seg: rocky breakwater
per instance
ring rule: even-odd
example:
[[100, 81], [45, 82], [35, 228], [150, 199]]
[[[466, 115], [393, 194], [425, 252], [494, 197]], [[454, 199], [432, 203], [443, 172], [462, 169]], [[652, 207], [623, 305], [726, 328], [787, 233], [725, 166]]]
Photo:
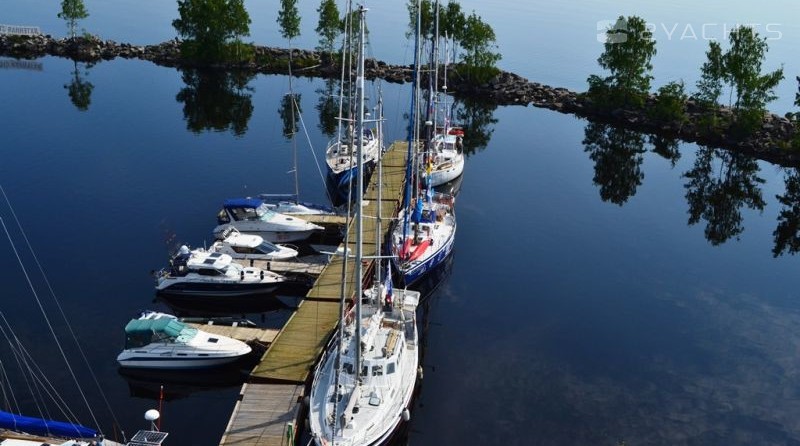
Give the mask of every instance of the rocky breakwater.
[[[760, 129], [746, 137], [738, 137], [733, 119], [734, 111], [730, 108], [722, 106], [712, 110], [706, 109], [690, 98], [684, 104], [685, 120], [669, 122], [653, 118], [649, 111], [655, 108], [657, 98], [651, 94], [640, 108], [609, 108], [603, 104], [596, 104], [586, 94], [533, 82], [513, 73], [501, 72], [490, 81], [480, 85], [459, 81], [457, 76], [450, 76], [448, 88], [456, 94], [479, 98], [500, 105], [529, 105], [577, 115], [593, 121], [606, 122], [613, 125], [639, 131], [744, 153], [766, 161], [784, 166], [800, 167], [800, 153], [790, 148], [792, 139], [798, 134], [794, 123], [785, 117], [769, 113], [765, 115]], [[717, 125], [711, 128], [706, 124], [712, 116]]]
[[[772, 114], [765, 115], [760, 129], [745, 138], [736, 136], [736, 130], [732, 123], [733, 111], [725, 106], [710, 111], [699, 106], [691, 99], [685, 102], [684, 109], [687, 119], [680, 122], [667, 122], [654, 118], [648, 111], [654, 108], [656, 99], [651, 95], [641, 108], [609, 108], [603, 104], [595, 104], [586, 94], [533, 82], [513, 73], [501, 72], [488, 82], [479, 85], [458, 76], [458, 66], [450, 66], [448, 70], [448, 88], [454, 95], [470, 97], [499, 105], [529, 105], [577, 115], [593, 121], [606, 122], [613, 125], [705, 145], [743, 152], [770, 162], [786, 166], [800, 166], [800, 154], [789, 148], [796, 133], [794, 123], [786, 118]], [[288, 74], [290, 50], [254, 45], [252, 59], [244, 62], [202, 63], [181, 58], [179, 40], [173, 40], [155, 45], [140, 46], [100, 39], [92, 36], [69, 39], [55, 39], [48, 35], [28, 36], [0, 35], [0, 55], [26, 59], [33, 59], [50, 55], [91, 63], [117, 58], [148, 60], [158, 65], [181, 68], [237, 69], [268, 74]], [[341, 69], [329, 55], [313, 51], [292, 49], [292, 74], [310, 77], [339, 78]], [[406, 83], [412, 80], [412, 67], [407, 65], [391, 65], [371, 59], [366, 61], [366, 77], [372, 79], [379, 78], [389, 82]], [[703, 123], [708, 121], [709, 114], [714, 115], [714, 121], [719, 123], [711, 129]]]

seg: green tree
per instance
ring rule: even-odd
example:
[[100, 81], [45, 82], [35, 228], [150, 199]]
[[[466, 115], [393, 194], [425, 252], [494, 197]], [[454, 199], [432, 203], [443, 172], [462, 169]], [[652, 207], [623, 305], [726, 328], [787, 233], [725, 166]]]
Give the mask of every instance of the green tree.
[[300, 35], [300, 16], [297, 7], [297, 0], [280, 0], [281, 4], [281, 7], [278, 13], [277, 22], [279, 25], [282, 36], [290, 41]]
[[319, 19], [318, 24], [315, 30], [320, 37], [319, 44], [317, 50], [329, 53], [333, 53], [336, 39], [340, 36], [343, 25], [337, 5], [335, 0], [322, 0], [317, 10], [319, 14]]
[[68, 26], [70, 37], [73, 38], [76, 36], [76, 31], [78, 20], [84, 19], [89, 16], [88, 12], [82, 0], [62, 0], [61, 5], [61, 12], [57, 14], [57, 17], [65, 20]]
[[459, 43], [464, 51], [463, 57], [463, 61], [466, 67], [466, 75], [474, 82], [481, 83], [487, 81], [496, 75], [499, 71], [496, 67], [496, 63], [501, 59], [501, 54], [491, 51], [497, 47], [495, 46], [496, 37], [492, 27], [484, 22], [474, 12], [466, 18], [464, 30]]
[[684, 87], [683, 81], [673, 81], [661, 87], [656, 94], [654, 106], [648, 110], [648, 115], [653, 119], [659, 122], [683, 124], [687, 119], [684, 107], [687, 97]]
[[250, 56], [252, 50], [245, 47], [239, 39], [243, 36], [248, 36], [251, 21], [245, 8], [243, 0], [178, 0], [178, 11], [180, 17], [172, 22], [173, 26], [184, 40], [181, 47], [184, 57], [206, 61], [241, 60]]
[[783, 68], [779, 69], [770, 73], [761, 74], [762, 65], [768, 48], [765, 38], [761, 38], [751, 27], [741, 26], [730, 31], [729, 38], [732, 47], [723, 55], [725, 78], [729, 82], [736, 97], [735, 104], [736, 130], [742, 135], [748, 135], [758, 128], [762, 122], [766, 108], [766, 104], [776, 99], [773, 90], [783, 78]]
[[653, 78], [650, 73], [652, 69], [651, 59], [656, 54], [655, 41], [644, 20], [635, 16], [626, 17], [620, 16], [615, 24], [606, 31], [606, 40], [604, 44], [604, 51], [598, 59], [599, 65], [611, 73], [608, 77], [602, 78], [596, 75], [590, 76], [588, 80], [590, 97], [608, 106], [632, 105], [637, 106], [643, 105], [650, 89], [650, 82]]
[[[797, 113], [787, 116], [794, 121], [794, 125], [795, 133], [793, 138], [791, 144], [794, 149], [800, 149], [800, 117]], [[795, 78], [798, 82], [798, 94], [797, 92], [794, 104], [800, 108], [800, 75]]]
[[723, 88], [723, 80], [725, 76], [724, 62], [720, 44], [716, 41], [709, 41], [709, 50], [706, 52], [707, 60], [703, 65], [701, 69], [701, 77], [696, 84], [697, 90], [696, 97], [700, 104], [708, 108], [716, 107]]

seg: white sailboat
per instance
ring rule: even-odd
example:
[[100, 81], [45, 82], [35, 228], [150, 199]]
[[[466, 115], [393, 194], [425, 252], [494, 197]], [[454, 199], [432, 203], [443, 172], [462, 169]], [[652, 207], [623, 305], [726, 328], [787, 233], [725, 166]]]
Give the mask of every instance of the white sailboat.
[[[336, 187], [343, 198], [347, 198], [347, 191], [355, 179], [359, 169], [364, 169], [363, 175], [366, 179], [385, 149], [381, 136], [377, 129], [355, 126], [357, 108], [363, 107], [364, 97], [355, 100], [354, 83], [351, 78], [351, 45], [346, 44], [352, 40], [352, 26], [345, 26], [345, 43], [343, 47], [342, 70], [342, 76], [340, 80], [342, 88], [339, 98], [339, 112], [338, 133], [337, 137], [330, 141], [326, 149], [326, 161], [332, 185]], [[357, 149], [361, 150], [361, 154], [357, 155]]]
[[[409, 286], [442, 263], [452, 251], [456, 230], [456, 222], [453, 195], [433, 192], [432, 175], [433, 170], [430, 163], [423, 169], [411, 169], [419, 162], [417, 156], [419, 126], [417, 122], [420, 115], [418, 107], [420, 97], [418, 75], [420, 71], [419, 62], [419, 35], [420, 19], [418, 13], [415, 61], [415, 75], [412, 89], [411, 122], [408, 140], [408, 167], [406, 173], [406, 188], [401, 209], [398, 215], [398, 220], [391, 237], [393, 260], [398, 271], [402, 273], [404, 285]], [[423, 187], [417, 187], [421, 182]]]
[[[419, 359], [417, 330], [415, 313], [419, 300], [419, 292], [393, 289], [389, 267], [385, 279], [366, 291], [362, 291], [363, 231], [363, 174], [357, 176], [356, 199], [356, 240], [354, 266], [355, 302], [353, 307], [344, 312], [340, 321], [339, 330], [315, 371], [310, 397], [309, 423], [313, 439], [319, 446], [348, 445], [372, 445], [383, 444], [390, 438], [402, 421], [410, 418], [409, 406], [416, 382]], [[363, 36], [366, 11], [362, 6], [359, 10], [359, 58], [357, 96], [363, 99]], [[363, 126], [363, 104], [362, 100], [357, 120], [358, 132]], [[356, 147], [359, 158], [364, 142], [362, 137]]]
[[428, 134], [425, 155], [420, 161], [420, 168], [429, 178], [430, 185], [434, 187], [450, 182], [462, 175], [465, 163], [463, 148], [464, 130], [460, 127], [453, 125], [452, 110], [448, 107], [447, 82], [447, 36], [445, 35], [444, 42], [445, 48], [443, 52], [445, 59], [443, 63], [444, 75], [442, 91], [439, 90], [439, 42], [440, 38], [439, 25], [439, 4], [438, 0], [434, 4], [435, 17], [434, 26], [434, 34], [431, 51], [430, 74], [432, 78], [429, 83], [429, 100], [433, 106], [428, 108], [426, 120]]

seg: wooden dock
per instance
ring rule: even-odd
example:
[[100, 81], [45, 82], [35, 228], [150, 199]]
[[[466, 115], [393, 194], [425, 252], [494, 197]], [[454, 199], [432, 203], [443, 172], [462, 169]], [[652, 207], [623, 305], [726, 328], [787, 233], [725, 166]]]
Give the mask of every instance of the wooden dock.
[[[296, 429], [306, 385], [313, 371], [314, 366], [338, 323], [344, 258], [337, 255], [320, 273], [313, 287], [281, 330], [251, 373], [250, 380], [243, 388], [237, 404], [219, 446], [276, 446], [289, 444], [287, 433]], [[390, 229], [397, 212], [405, 176], [407, 143], [401, 141], [393, 143], [383, 157], [382, 184], [378, 185], [378, 174], [376, 170], [365, 194], [363, 229], [363, 256], [376, 256], [377, 240], [377, 207], [378, 187], [382, 187], [381, 198], [381, 236]], [[354, 264], [351, 259], [347, 264], [345, 295], [351, 298], [354, 288], [353, 274]], [[348, 227], [351, 254], [355, 249], [355, 225]]]
[[245, 342], [256, 342], [267, 345], [273, 342], [279, 331], [276, 329], [270, 329], [249, 327], [207, 324], [189, 323], [187, 325], [209, 333], [225, 336]]

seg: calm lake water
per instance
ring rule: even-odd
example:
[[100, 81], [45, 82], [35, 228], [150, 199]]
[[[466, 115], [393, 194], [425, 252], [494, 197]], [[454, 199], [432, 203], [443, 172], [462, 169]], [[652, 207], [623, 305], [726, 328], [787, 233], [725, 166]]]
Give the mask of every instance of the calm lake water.
[[[798, 172], [692, 144], [671, 145], [549, 111], [527, 107], [471, 108], [474, 142], [458, 199], [459, 227], [454, 257], [426, 304], [424, 377], [408, 430], [410, 445], [477, 444], [563, 445], [567, 444], [780, 445], [800, 443], [800, 358], [800, 304], [792, 240], [782, 238], [800, 220]], [[161, 377], [119, 375], [115, 358], [123, 344], [123, 325], [142, 308], [166, 308], [153, 302], [152, 270], [165, 265], [168, 246], [179, 240], [196, 246], [210, 241], [216, 211], [224, 198], [246, 194], [292, 191], [292, 145], [281, 135], [280, 98], [289, 90], [287, 77], [258, 75], [247, 81], [247, 89], [220, 90], [221, 78], [186, 84], [181, 72], [144, 62], [119, 60], [88, 66], [50, 57], [39, 60], [41, 70], [0, 69], [1, 184], [109, 402], [112, 416], [73, 344], [6, 204], [0, 214], [26, 266], [48, 316], [62, 339], [96, 419], [111, 438], [115, 419], [129, 434], [146, 426], [142, 413], [155, 406]], [[771, 108], [779, 113], [791, 110], [800, 67], [793, 51], [800, 39], [796, 3], [782, 0], [765, 4], [682, 1], [662, 6], [629, 2], [493, 2], [462, 1], [495, 27], [503, 56], [500, 66], [536, 81], [582, 90], [600, 52], [598, 22], [638, 13], [655, 26], [659, 54], [653, 62], [656, 86], [681, 77], [693, 85], [707, 45], [702, 36], [721, 38], [723, 24], [756, 23], [771, 40], [765, 70], [784, 66], [786, 77]], [[172, 445], [217, 445], [240, 387], [235, 373], [167, 384], [162, 424]], [[81, 419], [94, 424], [60, 357], [10, 244], [4, 239], [0, 259], [4, 280], [2, 314]], [[176, 37], [169, 23], [176, 15], [175, 3], [151, 1], [85, 1], [91, 15], [81, 25], [106, 39], [150, 44]], [[322, 159], [327, 137], [319, 129], [316, 107], [326, 86], [322, 80], [295, 79], [310, 141], [298, 140], [302, 199], [324, 203], [325, 190], [313, 158]], [[396, 63], [410, 61], [404, 3], [368, 2], [373, 56]], [[2, 23], [41, 26], [44, 32], [63, 36], [65, 28], [52, 1], [12, 0], [4, 2]], [[383, 83], [389, 140], [403, 139], [408, 87]], [[248, 1], [254, 42], [283, 47], [274, 27], [274, 5]], [[295, 46], [314, 47], [314, 2], [301, 2], [304, 33]], [[76, 70], [80, 84], [91, 83], [90, 101], [81, 111], [69, 97]], [[12, 384], [21, 377], [7, 347], [0, 358]], [[265, 325], [286, 317], [287, 311], [251, 315]], [[19, 404], [35, 410], [21, 391]], [[678, 39], [690, 28], [698, 38]]]

